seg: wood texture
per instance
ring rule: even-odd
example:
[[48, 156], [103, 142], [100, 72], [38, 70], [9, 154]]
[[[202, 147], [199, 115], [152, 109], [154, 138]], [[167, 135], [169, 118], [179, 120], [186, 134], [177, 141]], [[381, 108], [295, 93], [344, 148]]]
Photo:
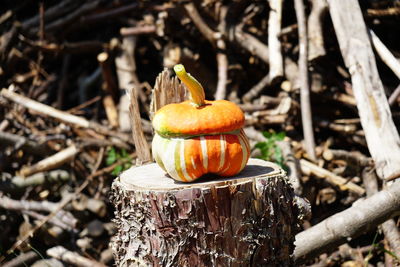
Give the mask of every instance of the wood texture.
[[280, 79], [283, 75], [283, 59], [281, 51], [281, 42], [279, 39], [279, 35], [281, 30], [282, 14], [282, 6], [283, 0], [268, 0], [270, 8], [268, 24], [268, 39], [269, 53], [270, 63], [269, 68], [270, 66], [269, 75], [270, 81], [272, 81], [279, 77]]
[[184, 101], [188, 99], [188, 90], [185, 89], [185, 85], [179, 82], [179, 79], [175, 76], [170, 78], [170, 73], [166, 67], [157, 77], [152, 94], [150, 108], [150, 115], [152, 119], [156, 111], [162, 107], [168, 104], [173, 103], [179, 103]]
[[346, 65], [351, 75], [354, 94], [357, 102], [357, 106], [364, 131], [369, 150], [375, 162], [377, 173], [380, 178], [387, 178], [400, 171], [400, 138], [392, 119], [391, 113], [381, 80], [378, 72], [367, 29], [364, 22], [361, 9], [357, 0], [339, 1], [341, 0], [329, 0], [328, 3], [331, 16], [343, 58]]
[[324, 19], [327, 12], [328, 8], [326, 0], [311, 0], [312, 8], [309, 16], [308, 17], [307, 27], [308, 37], [308, 60], [311, 61], [326, 55], [326, 52], [324, 44], [323, 33]]
[[312, 116], [310, 94], [310, 88], [308, 76], [309, 76], [308, 67], [308, 47], [307, 28], [305, 14], [305, 10], [303, 0], [294, 0], [297, 22], [298, 20], [299, 48], [299, 57], [298, 61], [300, 77], [300, 94], [301, 114], [303, 131], [306, 151], [307, 151], [308, 157], [314, 161], [316, 160], [315, 147], [315, 142], [313, 129]]
[[400, 214], [400, 181], [392, 185], [389, 189], [381, 191], [366, 199], [358, 201], [351, 207], [326, 219], [314, 226], [296, 235], [296, 249], [294, 255], [297, 264], [299, 264], [304, 260], [313, 258], [324, 252], [328, 251], [348, 241], [349, 239], [354, 238], [373, 229], [383, 222]]
[[249, 164], [239, 175], [230, 178], [206, 177], [195, 183], [179, 183], [165, 176], [164, 172], [155, 164], [151, 164], [129, 169], [113, 182], [112, 200], [116, 208], [116, 222], [118, 231], [112, 242], [116, 264], [120, 266], [271, 266], [288, 266], [292, 264], [290, 256], [293, 251], [294, 236], [298, 230], [298, 210], [295, 204], [293, 191], [284, 172], [274, 164], [250, 158]]

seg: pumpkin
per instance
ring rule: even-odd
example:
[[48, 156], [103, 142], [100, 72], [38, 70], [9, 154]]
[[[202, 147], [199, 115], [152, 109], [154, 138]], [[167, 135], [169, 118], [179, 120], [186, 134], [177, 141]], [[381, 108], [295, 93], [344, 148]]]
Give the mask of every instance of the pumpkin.
[[250, 148], [248, 140], [242, 128], [244, 124], [244, 115], [240, 108], [232, 102], [224, 100], [211, 101], [205, 100], [204, 89], [198, 81], [186, 72], [183, 65], [175, 65], [174, 70], [178, 77], [190, 91], [190, 100], [178, 103], [166, 105], [157, 111], [152, 122], [155, 133], [152, 143], [153, 156], [159, 166], [175, 180], [185, 182], [191, 182], [208, 173], [212, 173], [222, 176], [232, 176], [238, 173], [245, 167], [250, 155]]

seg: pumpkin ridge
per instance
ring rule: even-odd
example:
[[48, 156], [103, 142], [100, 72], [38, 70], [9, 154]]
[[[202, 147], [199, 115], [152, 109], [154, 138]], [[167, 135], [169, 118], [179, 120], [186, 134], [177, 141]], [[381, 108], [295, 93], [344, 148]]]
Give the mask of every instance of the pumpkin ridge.
[[183, 136], [175, 135], [166, 135], [162, 133], [156, 131], [157, 134], [166, 139], [190, 139], [204, 136], [208, 136], [225, 135], [239, 135], [241, 130], [239, 128], [238, 130], [228, 131], [229, 132], [211, 133], [207, 133], [195, 135], [181, 135]]
[[187, 180], [184, 174], [183, 175], [181, 160], [181, 147], [185, 144], [182, 144], [182, 140], [178, 140], [176, 146], [174, 156], [175, 165], [176, 171], [178, 175], [182, 180], [182, 181], [187, 182]]

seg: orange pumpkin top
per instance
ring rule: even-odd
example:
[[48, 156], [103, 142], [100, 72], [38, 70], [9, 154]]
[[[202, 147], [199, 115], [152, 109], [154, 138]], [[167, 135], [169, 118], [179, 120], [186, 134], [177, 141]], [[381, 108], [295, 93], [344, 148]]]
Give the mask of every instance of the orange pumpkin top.
[[166, 105], [157, 111], [153, 119], [153, 127], [158, 134], [168, 137], [180, 137], [222, 133], [234, 131], [243, 127], [245, 119], [244, 115], [240, 108], [235, 104], [229, 101], [224, 100], [208, 101], [204, 99], [204, 91], [200, 83], [187, 73], [182, 65], [176, 65], [174, 69], [177, 75], [184, 83], [188, 88], [191, 94], [191, 100], [180, 103]]

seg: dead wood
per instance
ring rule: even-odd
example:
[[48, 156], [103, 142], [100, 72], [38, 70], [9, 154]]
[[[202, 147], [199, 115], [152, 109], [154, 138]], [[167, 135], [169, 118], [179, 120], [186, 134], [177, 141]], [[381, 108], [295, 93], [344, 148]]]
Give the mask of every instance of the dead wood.
[[[354, 1], [302, 1], [304, 14], [296, 17], [299, 2], [274, 0], [266, 1], [137, 1], [133, 2], [93, 0], [84, 2], [63, 0], [59, 1], [5, 1], [0, 16], [0, 88], [8, 88], [0, 92], [0, 195], [18, 203], [0, 210], [0, 246], [7, 251], [0, 256], [0, 265], [22, 253], [34, 249], [46, 259], [36, 262], [34, 266], [60, 266], [73, 263], [59, 261], [46, 254], [46, 249], [62, 244], [73, 257], [77, 255], [108, 265], [114, 264], [108, 243], [116, 230], [111, 222], [113, 215], [109, 196], [113, 179], [123, 170], [142, 161], [137, 155], [151, 156], [146, 147], [153, 136], [151, 121], [153, 113], [166, 104], [180, 102], [187, 98], [185, 87], [179, 83], [171, 69], [175, 64], [183, 64], [204, 86], [208, 100], [228, 99], [239, 105], [245, 113], [245, 125], [252, 149], [259, 141], [265, 144], [264, 151], [253, 149], [252, 156], [277, 159], [288, 167], [288, 173], [297, 194], [293, 199], [300, 210], [299, 218], [306, 229], [332, 215], [347, 208], [374, 186], [360, 180], [368, 176], [363, 170], [376, 167], [378, 173], [385, 173], [386, 183], [399, 177], [395, 132], [399, 122], [398, 62], [392, 61], [400, 55], [394, 30], [398, 25], [398, 4], [392, 1], [378, 0], [360, 2], [360, 7], [354, 7]], [[366, 263], [370, 265], [397, 264], [386, 251], [397, 251], [398, 228], [392, 221], [385, 231], [383, 223], [377, 230], [385, 233], [376, 235], [374, 246], [364, 247], [365, 242], [372, 244], [375, 233], [369, 232], [332, 252], [326, 251], [323, 255], [304, 264], [325, 266]], [[303, 163], [312, 157], [305, 147], [302, 125], [311, 123], [316, 145], [316, 159], [310, 167]], [[312, 112], [306, 122], [302, 123], [301, 89], [307, 75]], [[131, 89], [135, 91], [134, 104], [135, 140], [131, 137], [130, 94], [125, 93]], [[78, 222], [74, 226], [58, 216], [63, 213], [71, 213]], [[234, 242], [230, 241], [217, 246], [228, 251]], [[58, 205], [48, 209], [42, 207], [42, 201]], [[304, 39], [308, 40], [307, 58], [304, 60]], [[371, 133], [380, 143], [371, 144]], [[283, 143], [278, 142], [282, 136], [281, 131], [286, 135]], [[29, 177], [18, 176], [22, 169]], [[360, 88], [367, 92], [360, 99]], [[382, 152], [378, 157], [371, 147]], [[379, 60], [375, 62], [371, 46]], [[162, 233], [171, 234], [167, 226]], [[385, 101], [388, 97], [391, 114]], [[275, 243], [274, 248], [283, 246]]]
[[21, 169], [19, 173], [21, 176], [26, 177], [24, 176], [29, 176], [36, 173], [54, 169], [59, 167], [68, 162], [73, 160], [76, 155], [80, 152], [80, 148], [74, 145], [73, 145], [61, 151], [60, 151], [55, 154], [44, 159], [31, 166], [26, 166]]
[[344, 190], [348, 190], [353, 192], [359, 195], [363, 195], [366, 191], [361, 187], [351, 182], [348, 182], [346, 179], [324, 169], [304, 159], [301, 159], [300, 162], [301, 169], [303, 173], [310, 174], [310, 173], [315, 175], [318, 177], [326, 179], [329, 183], [331, 183], [336, 186], [338, 186], [339, 189]]
[[0, 190], [6, 192], [10, 192], [14, 190], [20, 190], [28, 188], [28, 187], [48, 184], [55, 183], [60, 183], [68, 181], [71, 177], [67, 171], [57, 169], [59, 170], [53, 170], [46, 172], [40, 172], [28, 177], [24, 177], [16, 176], [12, 178], [8, 181], [8, 180], [0, 182]]
[[283, 158], [285, 159], [284, 163], [289, 167], [289, 171], [288, 176], [295, 193], [297, 196], [301, 196], [303, 190], [301, 182], [301, 172], [299, 160], [296, 158], [294, 154], [291, 146], [289, 141], [282, 141], [278, 143], [279, 146], [282, 150]]
[[260, 93], [266, 86], [270, 84], [271, 79], [269, 74], [268, 74], [265, 76], [254, 86], [243, 96], [243, 102], [247, 103], [249, 102], [260, 94]]
[[[385, 236], [385, 237], [389, 244], [392, 252], [396, 255], [400, 255], [400, 233], [395, 221], [396, 220], [390, 219], [381, 224], [380, 227]], [[373, 195], [379, 191], [379, 188], [377, 178], [375, 172], [372, 168], [364, 167], [362, 178], [363, 178], [363, 182], [365, 186], [367, 195], [369, 197]]]
[[185, 85], [179, 82], [178, 77], [170, 77], [170, 73], [168, 69], [165, 69], [157, 76], [151, 98], [150, 107], [150, 118], [152, 119], [156, 111], [162, 107], [168, 104], [173, 103], [179, 103], [183, 101], [188, 99], [188, 90], [185, 89]]
[[310, 97], [310, 91], [308, 77], [308, 41], [305, 14], [303, 0], [295, 0], [296, 17], [298, 22], [299, 42], [299, 63], [300, 83], [301, 109], [302, 123], [306, 149], [309, 157], [314, 161], [316, 160], [315, 149], [315, 145], [311, 110]]
[[[138, 165], [151, 161], [151, 154], [149, 146], [145, 138], [142, 127], [142, 123], [140, 113], [138, 99], [142, 93], [136, 73], [136, 65], [134, 57], [134, 52], [136, 41], [135, 37], [125, 37], [121, 46], [122, 50], [120, 56], [116, 58], [115, 64], [116, 64], [119, 87], [123, 94], [120, 100], [120, 106], [122, 105], [126, 107], [120, 109], [120, 125], [130, 126], [135, 146], [139, 160]], [[126, 116], [126, 111], [127, 107], [129, 111], [129, 120]]]
[[5, 209], [13, 210], [30, 211], [39, 211], [54, 212], [56, 213], [54, 217], [59, 219], [63, 221], [70, 228], [75, 228], [77, 224], [77, 220], [71, 213], [61, 210], [57, 212], [58, 204], [59, 203], [55, 203], [46, 201], [38, 202], [36, 201], [14, 200], [4, 196], [1, 196], [1, 202], [0, 206]]
[[344, 2], [333, 0], [328, 0], [329, 8], [333, 23], [345, 63], [351, 73], [353, 89], [362, 125], [365, 132], [368, 147], [376, 166], [378, 175], [383, 179], [388, 177], [399, 171], [400, 161], [400, 138], [393, 122], [390, 110], [378, 72], [375, 60], [360, 7], [357, 1], [353, 0]]
[[69, 114], [69, 113], [61, 111], [28, 98], [6, 89], [2, 89], [0, 92], [0, 95], [12, 101], [21, 105], [38, 113], [43, 115], [52, 117], [57, 119], [63, 122], [71, 124], [77, 127], [83, 128], [92, 129], [99, 132], [103, 134], [109, 135], [120, 139], [125, 142], [129, 142], [130, 138], [122, 133], [115, 132], [110, 130], [106, 127], [95, 122], [91, 122], [81, 117]]
[[372, 159], [367, 157], [360, 153], [360, 152], [356, 151], [348, 152], [350, 151], [332, 149], [328, 149], [323, 152], [323, 158], [326, 160], [330, 161], [334, 159], [341, 159], [346, 161], [352, 166], [364, 167], [368, 167], [373, 166], [373, 162]]
[[268, 37], [269, 57], [270, 61], [269, 68], [269, 76], [272, 83], [276, 78], [281, 78], [283, 75], [283, 59], [281, 51], [281, 42], [279, 38], [278, 38], [280, 34], [281, 28], [283, 1], [281, 0], [268, 0], [270, 8], [268, 23]]
[[396, 88], [390, 96], [388, 100], [390, 106], [391, 106], [395, 103], [396, 103], [397, 100], [400, 94], [400, 85], [396, 87]]
[[[213, 30], [208, 26], [200, 15], [194, 3], [193, 2], [189, 2], [183, 5], [188, 15], [189, 16], [198, 29], [209, 42], [214, 46], [218, 48], [217, 52], [216, 57], [218, 68], [218, 82], [215, 95], [215, 99], [219, 100], [225, 98], [226, 94], [226, 88], [228, 76], [228, 59], [225, 52], [226, 46], [224, 39], [222, 37], [222, 33]], [[221, 18], [221, 25], [223, 22], [224, 18]]]
[[328, 218], [314, 226], [296, 235], [296, 248], [294, 253], [295, 261], [299, 263], [307, 259], [310, 259], [320, 254], [336, 247], [341, 244], [345, 243], [350, 238], [354, 238], [359, 235], [373, 229], [378, 225], [390, 218], [399, 215], [400, 211], [400, 183], [396, 182], [388, 189], [379, 192], [368, 198], [357, 202], [351, 207]]
[[376, 34], [370, 29], [369, 28], [369, 33], [371, 37], [371, 40], [375, 50], [382, 60], [393, 72], [400, 80], [400, 63], [398, 60], [382, 42]]
[[156, 26], [152, 25], [142, 25], [133, 27], [125, 28], [121, 28], [120, 32], [122, 36], [128, 36], [144, 34], [152, 34], [156, 32]]
[[326, 0], [311, 0], [312, 6], [311, 12], [308, 18], [307, 24], [308, 40], [308, 60], [312, 61], [326, 55], [326, 51], [324, 45], [323, 33], [324, 19], [328, 11], [328, 8]]
[[28, 251], [30, 252], [22, 253], [15, 258], [7, 262], [2, 265], [4, 267], [17, 267], [25, 265], [33, 262], [39, 258], [39, 256], [36, 252], [32, 251]]
[[50, 151], [47, 147], [32, 140], [30, 140], [22, 136], [14, 134], [1, 131], [0, 134], [0, 140], [2, 145], [12, 145], [17, 149], [21, 149], [33, 154], [43, 156], [47, 155]]
[[108, 53], [104, 52], [98, 54], [97, 59], [100, 65], [104, 82], [102, 87], [105, 93], [103, 99], [103, 103], [109, 123], [112, 127], [116, 128], [119, 126], [118, 113], [115, 102], [116, 99], [118, 99], [118, 91], [117, 84], [113, 76], [111, 66], [111, 61]]
[[79, 253], [72, 252], [68, 250], [61, 246], [59, 246], [48, 249], [46, 253], [50, 256], [52, 257], [77, 266], [86, 267], [105, 267], [106, 265], [91, 259], [89, 259], [78, 254]]
[[135, 92], [132, 88], [129, 93], [130, 103], [129, 107], [132, 131], [132, 134], [135, 145], [137, 155], [139, 162], [136, 163], [140, 165], [152, 161], [150, 147], [144, 135], [142, 127], [142, 123], [139, 110], [138, 103]]

